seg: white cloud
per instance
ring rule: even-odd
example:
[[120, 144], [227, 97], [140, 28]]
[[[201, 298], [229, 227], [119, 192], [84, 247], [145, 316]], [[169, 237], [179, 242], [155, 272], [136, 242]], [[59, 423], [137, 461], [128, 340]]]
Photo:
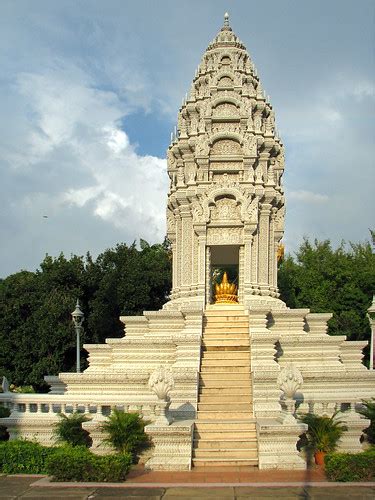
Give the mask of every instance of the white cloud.
[[329, 199], [327, 195], [325, 195], [308, 191], [302, 190], [298, 190], [300, 191], [289, 191], [287, 194], [289, 199], [292, 200], [296, 200], [309, 203], [317, 204], [326, 203]]
[[[132, 241], [141, 237], [151, 241], [162, 240], [165, 233], [165, 201], [167, 188], [166, 161], [157, 157], [138, 155], [124, 130], [120, 126], [129, 111], [126, 104], [116, 92], [94, 87], [92, 79], [77, 68], [61, 65], [41, 73], [20, 73], [11, 97], [23, 107], [13, 133], [9, 133], [10, 140], [0, 146], [2, 150], [3, 169], [13, 184], [17, 181], [25, 187], [15, 200], [10, 200], [6, 207], [14, 221], [19, 216], [20, 224], [30, 216], [39, 222], [44, 214], [49, 215], [49, 226], [44, 224], [42, 238], [54, 224], [61, 224], [75, 206], [80, 209], [83, 220], [90, 213], [93, 218], [105, 221], [119, 231], [118, 240]], [[55, 249], [51, 241], [46, 242], [45, 251], [55, 254], [64, 249], [68, 253], [87, 244], [86, 250], [90, 248], [90, 242], [79, 244], [80, 233], [66, 234], [66, 248]], [[16, 128], [21, 122], [20, 132], [17, 136]], [[8, 117], [2, 116], [4, 123]]]

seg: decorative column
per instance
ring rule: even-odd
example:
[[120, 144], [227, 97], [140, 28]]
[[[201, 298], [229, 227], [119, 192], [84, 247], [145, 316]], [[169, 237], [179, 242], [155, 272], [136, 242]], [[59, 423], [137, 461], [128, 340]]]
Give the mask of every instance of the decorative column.
[[175, 260], [175, 281], [173, 282], [174, 288], [174, 295], [178, 297], [180, 296], [181, 286], [182, 257], [182, 222], [181, 218], [180, 213], [176, 211], [175, 219], [176, 221], [176, 227]]
[[307, 430], [307, 425], [298, 422], [294, 417], [295, 405], [294, 396], [297, 390], [301, 387], [303, 380], [301, 373], [291, 362], [286, 367], [281, 370], [276, 383], [284, 394], [284, 401], [286, 406], [286, 410], [279, 421], [268, 419], [263, 420], [258, 419], [257, 425], [259, 458], [259, 469], [305, 469], [306, 463], [301, 454], [297, 449], [296, 444], [301, 434]]
[[182, 243], [181, 276], [181, 287], [184, 297], [186, 294], [186, 292], [190, 291], [190, 288], [192, 276], [192, 219], [189, 206], [185, 205], [181, 206], [182, 232]]
[[239, 263], [238, 284], [238, 299], [240, 304], [243, 304], [243, 300], [245, 291], [245, 259], [244, 254], [245, 256], [245, 248], [242, 244], [239, 248]]
[[198, 294], [204, 296], [205, 294], [205, 289], [206, 267], [206, 226], [202, 224], [203, 225], [195, 225], [194, 230], [198, 236], [198, 250], [197, 261], [198, 273], [197, 286]]
[[259, 282], [261, 290], [266, 290], [268, 287], [268, 275], [269, 253], [269, 227], [271, 208], [271, 204], [263, 204], [260, 211], [259, 226], [259, 256], [258, 260], [259, 268]]
[[248, 227], [245, 227], [244, 234], [244, 246], [242, 247], [243, 257], [243, 288], [242, 286], [243, 295], [247, 297], [247, 296], [251, 294], [251, 289], [252, 269], [252, 252], [253, 236]]
[[295, 401], [294, 397], [298, 389], [302, 386], [303, 382], [303, 378], [298, 368], [292, 363], [288, 363], [285, 367], [281, 369], [277, 381], [278, 385], [283, 393], [284, 394], [283, 399], [286, 409], [285, 415], [282, 423], [295, 423], [296, 421], [294, 414], [295, 412]]
[[145, 432], [151, 436], [153, 444], [153, 455], [144, 466], [148, 469], [157, 470], [189, 470], [191, 466], [193, 427], [193, 421], [181, 425], [177, 422], [171, 425], [171, 421], [167, 415], [167, 411], [169, 404], [169, 393], [174, 386], [174, 382], [171, 370], [167, 367], [160, 367], [151, 374], [149, 381], [149, 387], [157, 396], [159, 401], [160, 413], [155, 423], [145, 427]]
[[270, 216], [269, 239], [269, 245], [268, 264], [269, 278], [268, 280], [270, 288], [271, 293], [275, 291], [276, 286], [275, 271], [277, 274], [277, 267], [275, 267], [275, 262], [277, 262], [276, 254], [277, 248], [275, 249], [274, 227], [277, 209], [272, 207]]
[[374, 369], [374, 354], [375, 356], [374, 347], [375, 325], [375, 294], [373, 297], [372, 303], [368, 310], [367, 309], [367, 314], [370, 324], [371, 330], [370, 351], [370, 358], [369, 369], [372, 370]]
[[211, 248], [208, 246], [206, 246], [206, 260], [205, 258], [206, 264], [206, 283], [205, 281], [206, 287], [206, 305], [210, 305], [212, 297], [211, 296]]
[[170, 403], [169, 393], [173, 389], [174, 385], [174, 381], [171, 369], [167, 367], [160, 367], [151, 373], [148, 384], [150, 389], [155, 393], [158, 399], [159, 407], [160, 409], [158, 417], [154, 425], [169, 425], [172, 421], [168, 414], [168, 410]]
[[251, 249], [251, 285], [252, 293], [255, 294], [259, 293], [258, 284], [257, 286], [258, 280], [258, 263], [259, 233], [259, 229], [254, 233], [253, 237]]

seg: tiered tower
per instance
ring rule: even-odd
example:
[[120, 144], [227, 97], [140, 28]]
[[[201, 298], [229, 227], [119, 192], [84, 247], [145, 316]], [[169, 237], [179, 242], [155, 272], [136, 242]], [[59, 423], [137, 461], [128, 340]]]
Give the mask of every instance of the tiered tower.
[[[244, 45], [233, 32], [226, 13], [223, 27], [204, 53], [188, 95], [184, 101], [178, 115], [178, 125], [168, 150], [168, 172], [170, 179], [167, 214], [167, 235], [172, 244], [173, 258], [173, 286], [169, 308], [196, 301], [203, 305], [212, 302], [212, 272], [216, 266], [237, 268], [239, 302], [246, 306], [262, 297], [262, 304], [277, 296], [277, 249], [284, 230], [284, 198], [282, 184], [284, 165], [284, 147], [276, 132], [274, 110], [265, 94], [253, 63]], [[273, 300], [273, 307], [284, 307], [281, 301]]]

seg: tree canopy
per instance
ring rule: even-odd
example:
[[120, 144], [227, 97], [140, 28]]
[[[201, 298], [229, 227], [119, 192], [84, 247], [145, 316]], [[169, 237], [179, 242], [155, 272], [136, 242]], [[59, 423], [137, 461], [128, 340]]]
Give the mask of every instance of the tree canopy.
[[[168, 243], [151, 245], [142, 240], [140, 250], [134, 245], [118, 244], [115, 248], [106, 250], [95, 261], [89, 253], [84, 257], [73, 255], [68, 259], [61, 254], [57, 259], [47, 255], [36, 272], [21, 271], [0, 281], [0, 375], [4, 375], [15, 385], [32, 385], [39, 390], [44, 390], [43, 376], [47, 374], [53, 375], [63, 371], [75, 370], [75, 336], [70, 314], [78, 297], [85, 314], [83, 343], [103, 343], [107, 337], [122, 337], [124, 325], [119, 321], [119, 316], [141, 314], [143, 310], [158, 310], [167, 299], [171, 286], [171, 270]], [[82, 351], [82, 360], [85, 367], [85, 357]]]
[[282, 298], [290, 308], [310, 308], [311, 312], [333, 312], [333, 318], [328, 322], [329, 328], [328, 333], [333, 335], [338, 334], [347, 336], [349, 340], [370, 340], [370, 327], [366, 314], [372, 300], [372, 296], [375, 290], [375, 256], [369, 243], [350, 244], [346, 246], [343, 242], [336, 250], [332, 248], [330, 241], [317, 241], [311, 242], [306, 238], [301, 245], [295, 257], [288, 255], [279, 266], [278, 274], [279, 288]]

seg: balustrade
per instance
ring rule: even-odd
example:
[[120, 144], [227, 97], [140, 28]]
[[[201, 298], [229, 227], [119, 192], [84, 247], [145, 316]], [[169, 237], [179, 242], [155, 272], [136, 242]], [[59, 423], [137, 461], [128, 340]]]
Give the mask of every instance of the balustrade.
[[157, 414], [159, 406], [157, 402], [153, 401], [138, 401], [125, 402], [120, 403], [106, 400], [105, 403], [100, 401], [84, 401], [62, 395], [47, 394], [43, 395], [37, 394], [5, 394], [0, 394], [0, 404], [2, 404], [10, 410], [11, 416], [15, 417], [20, 414], [50, 415], [51, 416], [59, 413], [68, 414], [75, 412], [85, 413], [91, 416], [105, 417], [110, 415], [115, 408], [127, 412], [132, 411], [136, 411], [143, 415], [152, 417]]
[[297, 403], [297, 413], [312, 413], [323, 416], [324, 415], [331, 417], [336, 412], [344, 413], [349, 416], [349, 414], [354, 414], [358, 415], [357, 409], [363, 404], [359, 401], [355, 400], [351, 400], [348, 398], [343, 399], [334, 401], [325, 399], [308, 399], [299, 404]]

